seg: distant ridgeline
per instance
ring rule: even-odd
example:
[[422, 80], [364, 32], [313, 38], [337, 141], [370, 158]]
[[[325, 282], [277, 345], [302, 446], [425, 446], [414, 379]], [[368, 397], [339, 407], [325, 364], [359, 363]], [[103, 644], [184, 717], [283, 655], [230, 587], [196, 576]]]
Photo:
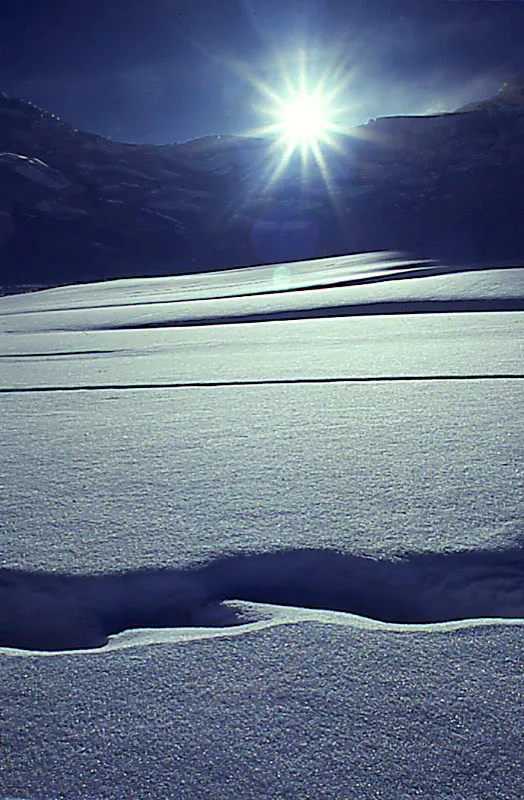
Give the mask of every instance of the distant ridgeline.
[[524, 77], [506, 83], [493, 98], [438, 115], [379, 118], [356, 128], [343, 141], [342, 153], [326, 149], [328, 180], [313, 166], [305, 172], [297, 156], [277, 180], [272, 181], [277, 163], [273, 142], [255, 137], [208, 137], [182, 144], [159, 146], [118, 143], [78, 130], [30, 104], [0, 95], [0, 285], [49, 284], [128, 276], [163, 275], [377, 250], [401, 250], [418, 257], [462, 263], [524, 262]]

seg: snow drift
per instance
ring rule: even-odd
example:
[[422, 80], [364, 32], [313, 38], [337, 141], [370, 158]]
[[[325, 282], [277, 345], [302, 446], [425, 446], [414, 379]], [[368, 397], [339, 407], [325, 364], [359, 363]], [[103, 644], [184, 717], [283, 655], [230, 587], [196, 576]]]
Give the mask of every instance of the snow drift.
[[108, 575], [74, 576], [5, 570], [0, 572], [0, 646], [49, 651], [102, 647], [110, 635], [129, 629], [192, 626], [221, 627], [244, 622], [223, 601], [236, 600], [347, 612], [360, 616], [393, 623], [430, 623], [479, 618], [524, 618], [524, 550], [518, 549], [496, 552], [426, 553], [408, 555], [396, 560], [381, 560], [324, 550], [305, 549], [270, 553], [228, 556], [188, 570], [143, 571]]

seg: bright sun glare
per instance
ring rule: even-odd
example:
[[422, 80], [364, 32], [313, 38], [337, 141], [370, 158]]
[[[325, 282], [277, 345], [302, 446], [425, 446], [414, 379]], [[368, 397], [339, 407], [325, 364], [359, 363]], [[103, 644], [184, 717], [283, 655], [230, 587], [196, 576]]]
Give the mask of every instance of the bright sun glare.
[[276, 123], [277, 128], [280, 127], [281, 136], [289, 145], [293, 144], [293, 147], [314, 146], [325, 138], [328, 133], [330, 125], [330, 111], [317, 93], [302, 90], [282, 104], [282, 108], [278, 110], [280, 121]]
[[272, 138], [275, 160], [269, 184], [273, 184], [282, 176], [295, 154], [299, 155], [303, 168], [314, 162], [320, 170], [329, 188], [330, 182], [326, 153], [328, 149], [341, 150], [341, 137], [351, 132], [339, 119], [346, 118], [350, 110], [346, 98], [346, 88], [352, 77], [348, 70], [326, 69], [324, 73], [314, 79], [310, 76], [307, 53], [303, 49], [299, 54], [297, 69], [290, 72], [289, 63], [280, 62], [280, 69], [275, 83], [280, 85], [275, 87], [253, 77], [249, 78], [264, 102], [256, 106], [259, 113], [268, 123], [252, 133]]

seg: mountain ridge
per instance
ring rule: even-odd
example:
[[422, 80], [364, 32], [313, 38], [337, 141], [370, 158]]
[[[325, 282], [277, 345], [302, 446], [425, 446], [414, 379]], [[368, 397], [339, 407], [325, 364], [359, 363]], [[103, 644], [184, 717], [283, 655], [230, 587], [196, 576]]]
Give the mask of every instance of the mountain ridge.
[[354, 129], [341, 142], [341, 152], [325, 149], [328, 180], [313, 164], [306, 173], [298, 158], [292, 159], [278, 180], [272, 181], [280, 155], [272, 140], [254, 137], [216, 136], [166, 145], [120, 143], [78, 130], [49, 113], [23, 101], [0, 94], [0, 286], [25, 283], [47, 285], [111, 278], [176, 274], [376, 250], [400, 250], [416, 257], [483, 264], [504, 261], [522, 262], [524, 250], [524, 78], [505, 83], [494, 98], [449, 112], [420, 116], [382, 116]]

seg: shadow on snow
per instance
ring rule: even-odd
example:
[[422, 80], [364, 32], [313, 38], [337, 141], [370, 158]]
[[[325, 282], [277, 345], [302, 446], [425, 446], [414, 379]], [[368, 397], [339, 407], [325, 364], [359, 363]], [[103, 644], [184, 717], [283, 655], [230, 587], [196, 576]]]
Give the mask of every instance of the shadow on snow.
[[205, 565], [183, 570], [140, 571], [117, 574], [76, 576], [8, 570], [0, 570], [0, 646], [37, 650], [67, 650], [104, 646], [108, 636], [128, 629], [191, 626], [222, 627], [243, 622], [223, 601], [237, 600], [349, 612], [357, 615], [387, 622], [410, 624], [481, 618], [524, 618], [524, 550], [410, 554], [394, 560], [382, 560], [324, 550], [305, 549], [261, 554], [238, 554], [216, 559]]

